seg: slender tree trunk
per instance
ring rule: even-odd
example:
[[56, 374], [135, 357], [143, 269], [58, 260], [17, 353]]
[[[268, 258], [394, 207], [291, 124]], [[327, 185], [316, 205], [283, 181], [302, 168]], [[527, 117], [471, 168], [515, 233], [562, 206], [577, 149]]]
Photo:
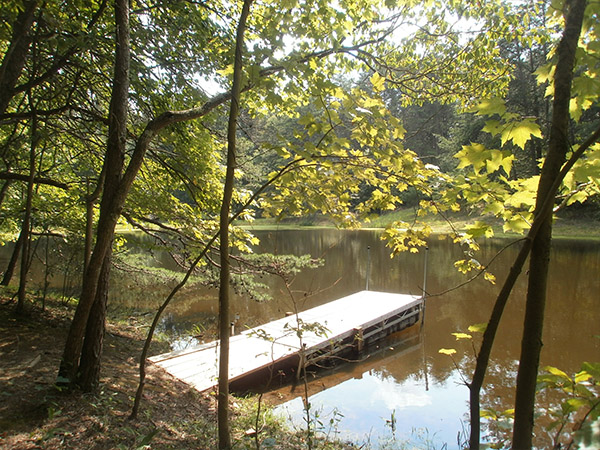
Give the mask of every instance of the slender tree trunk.
[[11, 184], [11, 180], [6, 180], [6, 181], [2, 186], [2, 188], [0, 188], [0, 207], [1, 207], [5, 198], [9, 188]]
[[81, 296], [67, 338], [59, 370], [59, 383], [70, 383], [75, 381], [83, 344], [84, 335], [91, 309], [95, 301], [101, 270], [108, 254], [113, 240], [115, 228], [130, 185], [123, 189], [121, 184], [127, 133], [127, 116], [130, 58], [129, 9], [129, 0], [115, 0], [116, 43], [114, 76], [109, 114], [109, 129], [106, 154], [104, 163], [105, 179], [99, 217], [96, 242], [84, 275]]
[[92, 391], [98, 387], [100, 378], [101, 358], [105, 333], [105, 325], [111, 262], [111, 251], [109, 251], [103, 264], [96, 292], [96, 298], [92, 307], [86, 328], [86, 333], [83, 346], [79, 371], [78, 385], [86, 392]]
[[31, 238], [30, 234], [32, 205], [34, 190], [36, 170], [36, 158], [37, 146], [39, 141], [38, 126], [38, 121], [35, 111], [35, 107], [31, 98], [31, 94], [29, 94], [29, 101], [33, 113], [31, 124], [31, 141], [29, 159], [29, 176], [27, 182], [27, 188], [25, 208], [21, 231], [22, 242], [21, 249], [21, 261], [19, 285], [16, 310], [17, 314], [24, 314], [26, 296], [27, 276], [29, 269], [29, 255]]
[[[524, 328], [517, 382], [513, 444], [514, 449], [528, 449], [532, 447], [536, 385], [540, 354], [542, 346], [542, 336], [552, 233], [552, 216], [548, 215], [543, 217], [539, 232], [533, 241], [530, 262]], [[566, 3], [567, 11], [564, 33], [558, 48], [558, 59], [554, 79], [554, 100], [548, 153], [542, 171], [538, 188], [536, 208], [534, 217], [540, 215], [544, 200], [551, 193], [554, 181], [559, 174], [569, 148], [568, 135], [569, 111], [575, 54], [581, 30], [587, 0], [573, 0]]]
[[86, 216], [85, 229], [84, 246], [83, 265], [83, 269], [82, 273], [85, 273], [88, 267], [91, 257], [93, 247], [94, 225], [94, 210], [95, 200], [90, 199], [86, 199]]
[[14, 271], [17, 265], [22, 246], [24, 236], [22, 230], [21, 231], [18, 238], [15, 243], [11, 257], [9, 261], [2, 280], [0, 284], [6, 286], [8, 286], [14, 274]]
[[85, 242], [84, 243], [83, 273], [85, 274], [91, 258], [94, 239], [94, 207], [100, 197], [105, 181], [105, 165], [103, 167], [93, 192], [88, 194], [85, 200], [86, 208]]
[[140, 407], [143, 391], [145, 386], [146, 370], [146, 360], [155, 330], [162, 314], [179, 290], [184, 287], [197, 265], [206, 254], [218, 236], [216, 234], [209, 242], [204, 249], [193, 262], [190, 266], [182, 280], [175, 286], [157, 311], [150, 326], [140, 357], [139, 370], [139, 381], [131, 413], [129, 419], [136, 419]]
[[497, 298], [489, 321], [483, 336], [482, 344], [477, 356], [476, 365], [472, 380], [469, 385], [470, 403], [470, 435], [469, 446], [470, 450], [479, 450], [481, 437], [480, 432], [480, 393], [489, 362], [491, 352], [497, 331], [507, 302], [514, 286], [520, 274], [531, 249], [531, 239], [526, 239], [517, 257]]
[[234, 183], [234, 174], [236, 166], [236, 143], [237, 121], [242, 83], [242, 62], [245, 27], [252, 0], [244, 0], [242, 10], [237, 29], [233, 81], [227, 135], [228, 143], [226, 176], [222, 204], [220, 214], [220, 266], [221, 264], [219, 299], [219, 331], [220, 347], [218, 397], [218, 426], [219, 450], [231, 449], [231, 440], [229, 426], [229, 338], [230, 333], [229, 306], [229, 285], [230, 281], [229, 250], [229, 226], [231, 205]]

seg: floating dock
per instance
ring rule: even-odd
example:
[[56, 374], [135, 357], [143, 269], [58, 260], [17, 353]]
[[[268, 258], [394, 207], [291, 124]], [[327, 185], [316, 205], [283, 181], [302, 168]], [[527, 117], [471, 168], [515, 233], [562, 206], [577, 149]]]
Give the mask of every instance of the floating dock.
[[[299, 375], [302, 368], [323, 364], [330, 360], [359, 354], [371, 344], [391, 334], [417, 324], [424, 300], [419, 296], [368, 291], [362, 291], [317, 307], [245, 331], [230, 338], [229, 377], [232, 390], [241, 390], [253, 385], [264, 385], [276, 376], [293, 373]], [[200, 391], [211, 389], [218, 384], [218, 370], [219, 350], [218, 340], [187, 349], [154, 356], [148, 359], [169, 373]]]

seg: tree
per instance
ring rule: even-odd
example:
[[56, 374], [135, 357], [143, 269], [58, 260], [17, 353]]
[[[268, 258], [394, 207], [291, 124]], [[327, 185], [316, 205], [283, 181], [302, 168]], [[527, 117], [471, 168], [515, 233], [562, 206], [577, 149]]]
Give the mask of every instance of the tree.
[[237, 120], [240, 108], [240, 96], [242, 88], [242, 80], [244, 41], [244, 34], [252, 0], [244, 0], [236, 34], [232, 90], [227, 135], [227, 165], [220, 217], [220, 234], [219, 241], [220, 263], [219, 304], [219, 342], [220, 346], [219, 365], [218, 408], [219, 449], [229, 449], [231, 445], [231, 439], [229, 429], [229, 336], [230, 330], [229, 307], [230, 264], [229, 247], [229, 229], [231, 205], [234, 186], [234, 174], [236, 167], [236, 150]]
[[[14, 1], [2, 6], [2, 16], [7, 19], [7, 27], [0, 32], [3, 54], [0, 83], [3, 87], [0, 102], [0, 137], [2, 141], [2, 161], [4, 165], [1, 177], [9, 181], [5, 186], [4, 195], [16, 201], [21, 184], [13, 181], [27, 182], [33, 171], [33, 181], [24, 189], [31, 191], [23, 196], [26, 200], [22, 205], [3, 208], [3, 215], [14, 223], [21, 222], [14, 252], [2, 282], [6, 285], [10, 282], [18, 253], [23, 249], [19, 306], [22, 304], [28, 265], [23, 263], [29, 260], [26, 249], [30, 246], [29, 229], [52, 227], [66, 230], [73, 213], [66, 214], [67, 204], [72, 207], [77, 194], [73, 193], [68, 202], [64, 202], [65, 192], [50, 190], [50, 185], [66, 191], [73, 180], [73, 163], [68, 152], [59, 151], [67, 142], [63, 134], [59, 139], [57, 129], [64, 131], [69, 120], [63, 115], [74, 108], [75, 99], [81, 91], [84, 78], [93, 86], [98, 84], [90, 81], [90, 72], [82, 70], [85, 50], [97, 43], [96, 34], [102, 27], [101, 20], [106, 2], [75, 8], [71, 5], [50, 3], [41, 8], [38, 1]], [[51, 226], [50, 207], [59, 204], [51, 197], [62, 198], [62, 227], [57, 219]], [[22, 138], [30, 135], [30, 145], [25, 145]], [[69, 228], [70, 238], [79, 232]], [[31, 211], [27, 204], [35, 206]], [[87, 103], [87, 98], [78, 105]]]
[[[571, 80], [575, 72], [584, 79], [593, 75], [593, 65], [586, 65], [587, 53], [580, 48], [580, 69], [574, 70], [574, 57], [585, 9], [585, 2], [579, 3], [574, 2], [567, 6], [567, 18], [562, 40], [556, 52], [556, 60], [538, 70], [538, 77], [542, 82], [550, 79], [547, 75], [552, 66], [553, 82], [550, 92], [554, 93], [552, 129], [538, 187], [534, 190], [538, 178], [508, 182], [512, 159], [511, 153], [488, 149], [484, 146], [470, 145], [457, 154], [463, 167], [472, 166], [474, 170], [469, 175], [469, 187], [465, 184], [460, 185], [465, 189], [465, 198], [476, 205], [483, 200], [484, 210], [504, 217], [506, 229], [525, 229], [531, 220], [531, 226], [519, 254], [503, 286], [486, 327], [470, 389], [471, 432], [470, 448], [480, 448], [479, 397], [497, 328], [510, 292], [526, 261], [528, 254], [532, 250], [522, 353], [517, 384], [517, 396], [513, 448], [531, 448], [536, 378], [541, 347], [541, 333], [543, 322], [543, 310], [551, 234], [552, 214], [559, 191], [565, 198], [560, 204], [565, 204], [577, 198], [582, 200], [597, 191], [597, 176], [588, 170], [583, 178], [579, 166], [594, 165], [595, 151], [590, 150], [600, 135], [600, 128], [590, 134], [571, 155], [564, 165], [569, 146], [568, 141], [569, 105], [576, 115], [571, 118], [582, 117], [576, 105], [592, 105], [597, 96], [579, 88], [574, 99], [571, 94]], [[483, 115], [496, 115], [501, 120], [488, 120], [483, 129], [501, 137], [502, 144], [512, 141], [522, 148], [534, 136], [543, 136], [537, 126], [527, 119], [508, 112], [504, 102], [498, 99], [491, 99], [481, 103], [476, 110]], [[491, 228], [481, 222], [470, 228], [470, 238], [489, 234]], [[588, 23], [586, 39], [594, 40], [594, 28]], [[588, 159], [582, 157], [585, 152], [589, 153]], [[580, 82], [572, 85], [582, 86]]]
[[513, 448], [527, 449], [532, 447], [536, 387], [542, 341], [542, 335], [552, 232], [552, 217], [549, 211], [542, 211], [545, 201], [553, 198], [556, 194], [555, 182], [566, 159], [570, 147], [569, 136], [570, 104], [577, 48], [587, 5], [587, 0], [573, 0], [565, 4], [565, 30], [557, 51], [557, 59], [554, 77], [554, 96], [551, 127], [546, 158], [543, 165], [537, 192], [534, 221], [539, 217], [541, 223], [539, 231], [533, 239], [530, 259], [524, 328], [516, 391]]
[[[512, 65], [522, 64], [520, 56], [507, 58], [512, 41], [534, 50], [545, 41], [526, 42], [531, 30], [521, 27], [536, 9], [523, 16], [499, 2], [409, 2], [393, 7], [386, 1], [301, 2], [286, 0], [277, 9], [267, 2], [255, 2], [246, 29], [248, 46], [241, 80], [235, 85], [244, 93], [243, 118], [286, 125], [283, 133], [263, 133], [253, 147], [252, 162], [259, 160], [272, 171], [244, 178], [253, 168], [238, 161], [226, 170], [250, 182], [231, 191], [228, 203], [235, 209], [251, 206], [276, 216], [318, 213], [329, 215], [338, 225], [355, 226], [371, 213], [398, 208], [411, 188], [417, 194], [419, 211], [445, 212], [472, 205], [505, 218], [507, 229], [525, 230], [533, 214], [533, 179], [514, 180], [513, 161], [522, 145], [539, 146], [543, 126], [528, 116], [525, 105], [515, 114], [513, 105], [495, 98], [506, 93]], [[212, 78], [227, 90], [236, 75], [234, 37], [242, 2], [209, 5], [187, 1], [135, 3], [136, 10], [123, 0], [115, 2], [115, 19], [102, 15], [109, 2], [95, 2], [80, 11], [62, 2], [50, 2], [42, 9], [37, 1], [11, 1], [6, 8], [10, 32], [0, 29], [4, 53], [0, 81], [8, 100], [0, 115], [3, 166], [2, 211], [23, 211], [43, 197], [44, 190], [69, 184], [68, 202], [73, 208], [70, 230], [86, 238], [83, 290], [65, 346], [59, 380], [80, 383], [86, 390], [98, 383], [111, 250], [118, 220], [146, 229], [152, 227], [181, 236], [193, 261], [212, 240], [219, 225], [216, 217], [226, 163], [222, 122], [208, 116], [234, 98], [234, 90], [210, 96], [202, 91], [201, 75]], [[453, 131], [465, 146], [459, 154], [461, 168], [473, 167], [472, 173], [451, 177], [425, 160], [438, 138], [447, 150], [453, 134], [430, 129], [426, 140], [417, 139], [407, 121], [415, 117], [426, 123], [438, 110], [447, 111], [473, 105], [475, 97], [487, 99], [471, 113], [482, 126]], [[595, 185], [579, 182], [587, 168], [575, 166], [577, 176], [567, 179], [562, 192], [567, 202], [582, 198]], [[423, 230], [387, 232], [397, 249], [416, 248], [428, 233], [426, 223]], [[594, 77], [580, 77], [578, 89], [589, 93], [574, 100], [580, 114], [593, 100]], [[489, 227], [475, 223], [466, 239], [475, 249], [475, 237], [489, 233]], [[12, 213], [7, 222], [13, 230], [29, 230], [31, 224]], [[50, 24], [63, 23], [65, 42], [60, 42]], [[470, 143], [481, 134], [487, 135], [492, 148]], [[30, 219], [38, 225], [45, 213], [34, 207]], [[221, 234], [228, 231], [224, 216], [232, 217], [229, 210], [221, 212]], [[95, 240], [92, 232], [99, 200], [99, 215]], [[114, 59], [113, 83], [105, 76]], [[13, 194], [17, 180], [25, 201]], [[233, 144], [235, 128], [229, 123], [228, 140]], [[468, 258], [460, 264], [464, 270], [474, 267]], [[538, 75], [551, 77], [551, 69], [542, 68]], [[496, 114], [495, 121], [484, 120], [485, 113]], [[472, 29], [462, 29], [463, 17]], [[226, 309], [221, 324], [228, 327]], [[109, 38], [116, 30], [116, 46]], [[269, 189], [268, 199], [257, 199]], [[60, 227], [48, 219], [48, 228]], [[227, 260], [227, 245], [220, 254]]]
[[[108, 284], [107, 273], [114, 230], [124, 202], [119, 196], [119, 188], [121, 187], [127, 134], [127, 121], [130, 57], [129, 22], [129, 4], [127, 0], [116, 0], [115, 5], [116, 38], [115, 53], [115, 63], [111, 103], [109, 113], [109, 128], [106, 154], [104, 162], [104, 183], [96, 243], [85, 272], [80, 300], [70, 327], [59, 371], [59, 380], [71, 382], [76, 380], [86, 327], [94, 303], [98, 302], [96, 309], [98, 319], [103, 325], [90, 327], [88, 347], [97, 357], [84, 359], [85, 363], [97, 366], [97, 368], [86, 368], [85, 375], [96, 375], [99, 370], [99, 364], [90, 361], [98, 361], [104, 329], [105, 294]], [[90, 379], [81, 379], [81, 383], [88, 387], [95, 382]]]
[[[115, 128], [125, 134], [126, 124], [121, 117], [115, 126], [115, 115], [111, 113], [109, 123], [109, 142], [103, 168], [104, 185], [94, 248], [86, 268], [80, 300], [68, 336], [59, 373], [59, 380], [66, 382], [73, 382], [77, 379], [83, 336], [87, 325], [94, 300], [99, 294], [98, 283], [103, 262], [110, 249], [115, 227], [134, 182], [141, 168], [151, 143], [160, 131], [171, 125], [202, 117], [231, 98], [231, 93], [228, 92], [214, 96], [199, 107], [180, 111], [167, 111], [148, 122], [137, 139], [125, 169], [123, 160], [124, 152], [111, 147]], [[254, 88], [262, 83], [261, 90], [273, 87], [267, 81], [271, 77], [286, 70], [290, 71], [299, 69], [299, 63], [306, 64], [312, 60], [326, 61], [328, 57], [338, 54], [342, 55], [373, 44], [372, 39], [354, 46], [322, 50], [298, 56], [292, 53], [290, 59], [295, 65], [288, 62], [251, 72], [243, 91]], [[279, 33], [279, 23], [269, 16], [269, 31]], [[292, 16], [285, 16], [287, 24], [293, 24]], [[257, 57], [262, 61], [262, 55], [259, 51]], [[126, 47], [127, 43], [123, 41], [121, 48]], [[119, 85], [115, 83], [112, 93]], [[84, 380], [79, 380], [82, 384], [88, 385]], [[110, 104], [115, 108], [115, 101]]]
[[18, 2], [9, 2], [12, 12], [17, 12], [13, 22], [11, 39], [4, 55], [0, 69], [0, 114], [3, 114], [7, 109], [12, 98], [15, 94], [15, 87], [21, 75], [21, 73], [25, 65], [31, 39], [31, 29], [34, 21], [34, 17], [39, 3], [37, 0], [23, 2], [21, 6]]

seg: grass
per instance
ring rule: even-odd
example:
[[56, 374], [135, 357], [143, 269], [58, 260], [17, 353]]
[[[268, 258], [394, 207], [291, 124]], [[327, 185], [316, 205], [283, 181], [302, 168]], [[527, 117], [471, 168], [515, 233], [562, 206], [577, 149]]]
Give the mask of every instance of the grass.
[[[585, 214], [579, 215], [570, 213], [559, 216], [555, 221], [553, 234], [555, 238], [600, 239], [600, 221], [593, 215]], [[478, 220], [487, 220], [491, 223], [494, 230], [494, 235], [498, 237], [507, 236], [515, 236], [515, 233], [505, 233], [502, 228], [502, 223], [499, 219], [477, 216], [470, 216], [463, 213], [451, 213], [445, 218], [438, 215], [418, 219], [429, 225], [436, 234], [446, 234], [455, 230], [461, 232], [465, 231], [469, 225]], [[238, 222], [238, 224], [253, 230], [289, 230], [331, 228], [336, 228], [334, 223], [320, 216], [312, 216], [303, 218], [293, 218], [281, 220], [273, 219], [257, 219], [251, 223]], [[374, 216], [362, 222], [362, 229], [384, 229], [395, 222], [403, 222], [411, 224], [415, 221], [415, 213], [413, 209], [405, 209]]]

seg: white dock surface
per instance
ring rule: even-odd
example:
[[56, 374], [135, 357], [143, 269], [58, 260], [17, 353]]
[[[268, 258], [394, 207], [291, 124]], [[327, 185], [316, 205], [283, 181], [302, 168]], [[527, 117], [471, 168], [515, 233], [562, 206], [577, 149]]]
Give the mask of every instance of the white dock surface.
[[[303, 331], [302, 341], [309, 350], [327, 346], [331, 342], [346, 336], [357, 328], [365, 328], [409, 309], [423, 301], [420, 296], [369, 291], [362, 291], [300, 313], [298, 317], [306, 325], [317, 323], [328, 329], [326, 336], [320, 336], [310, 331]], [[270, 365], [275, 362], [298, 352], [301, 343], [296, 332], [297, 318], [293, 315], [250, 329], [230, 338], [229, 370], [230, 382]], [[219, 357], [218, 340], [185, 350], [172, 352], [155, 356], [148, 359], [172, 375], [201, 391], [209, 389], [218, 384], [218, 363]], [[269, 340], [262, 337], [266, 334]]]

